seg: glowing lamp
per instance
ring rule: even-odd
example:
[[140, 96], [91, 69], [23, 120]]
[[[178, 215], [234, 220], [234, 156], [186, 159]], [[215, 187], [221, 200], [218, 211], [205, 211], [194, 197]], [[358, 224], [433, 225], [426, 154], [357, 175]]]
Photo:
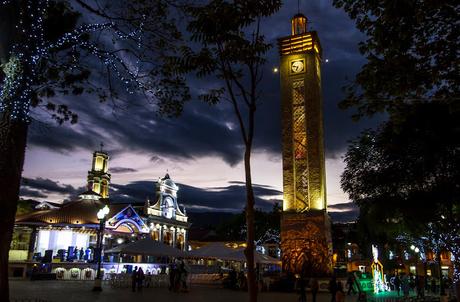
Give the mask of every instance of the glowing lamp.
[[105, 204], [104, 208], [100, 209], [97, 213], [97, 218], [100, 220], [104, 219], [109, 213], [110, 210], [108, 206], [106, 205]]
[[416, 247], [413, 245], [411, 245], [410, 248], [411, 250], [415, 250]]

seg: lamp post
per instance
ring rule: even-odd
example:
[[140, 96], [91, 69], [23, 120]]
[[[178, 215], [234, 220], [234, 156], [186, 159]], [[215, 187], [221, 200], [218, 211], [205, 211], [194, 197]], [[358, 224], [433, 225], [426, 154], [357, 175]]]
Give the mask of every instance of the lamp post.
[[97, 235], [97, 248], [98, 252], [96, 256], [97, 256], [97, 270], [93, 291], [102, 291], [102, 287], [101, 286], [102, 282], [101, 273], [101, 269], [102, 255], [103, 243], [102, 245], [104, 231], [105, 223], [106, 218], [109, 212], [109, 207], [106, 205], [101, 209], [97, 212], [97, 217], [99, 221], [99, 227]]
[[417, 247], [413, 245], [412, 246], [411, 244], [410, 249], [415, 252], [415, 275], [418, 276], [418, 260], [420, 249]]

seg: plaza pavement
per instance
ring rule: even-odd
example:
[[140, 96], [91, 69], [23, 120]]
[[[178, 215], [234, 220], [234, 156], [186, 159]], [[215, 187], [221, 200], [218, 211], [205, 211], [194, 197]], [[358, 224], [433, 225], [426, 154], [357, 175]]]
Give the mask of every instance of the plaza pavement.
[[[187, 293], [172, 293], [164, 288], [146, 288], [141, 292], [132, 292], [127, 288], [112, 288], [108, 285], [104, 286], [103, 292], [97, 293], [91, 291], [93, 282], [67, 281], [22, 281], [10, 280], [10, 289], [11, 301], [27, 301], [27, 299], [41, 299], [47, 302], [87, 302], [91, 301], [106, 302], [126, 301], [131, 302], [145, 302], [143, 301], [156, 302], [200, 302], [204, 301], [217, 302], [243, 302], [247, 301], [247, 293], [240, 291], [235, 291], [214, 287], [194, 287]], [[295, 293], [261, 292], [258, 301], [269, 302], [297, 302], [299, 297]], [[330, 294], [322, 293], [318, 295], [317, 302], [330, 302]], [[353, 302], [357, 300], [357, 296], [347, 296], [345, 302]], [[306, 301], [311, 302], [311, 296], [309, 293]]]

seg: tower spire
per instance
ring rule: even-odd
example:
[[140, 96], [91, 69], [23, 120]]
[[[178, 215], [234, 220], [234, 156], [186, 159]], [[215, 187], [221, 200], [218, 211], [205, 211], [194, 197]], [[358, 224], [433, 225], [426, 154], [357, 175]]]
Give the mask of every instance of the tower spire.
[[100, 151], [95, 151], [93, 154], [93, 158], [91, 170], [88, 173], [87, 180], [88, 188], [99, 194], [104, 198], [108, 198], [109, 192], [109, 187], [111, 176], [108, 172], [108, 165], [109, 157], [107, 153], [103, 151], [103, 144], [101, 141], [101, 147]]
[[294, 16], [291, 21], [291, 30], [292, 30], [291, 34], [294, 35], [299, 35], [307, 33], [307, 20], [306, 16], [299, 12], [299, 13]]

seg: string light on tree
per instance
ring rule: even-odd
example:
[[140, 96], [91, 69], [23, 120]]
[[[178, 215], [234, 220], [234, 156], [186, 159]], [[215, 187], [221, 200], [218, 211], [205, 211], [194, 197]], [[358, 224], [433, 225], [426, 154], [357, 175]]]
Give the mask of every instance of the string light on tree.
[[[112, 31], [117, 39], [121, 40], [136, 39], [139, 49], [142, 43], [141, 36], [143, 22], [141, 22], [139, 28], [133, 31], [126, 33], [118, 29], [114, 22], [109, 22], [98, 24], [83, 24], [71, 32], [66, 33], [54, 43], [45, 40], [43, 23], [49, 7], [49, 0], [44, 0], [33, 1], [29, 0], [19, 9], [19, 21], [16, 28], [28, 43], [18, 43], [12, 46], [8, 62], [1, 66], [5, 77], [0, 85], [0, 112], [7, 112], [11, 119], [29, 123], [29, 114], [31, 101], [33, 94], [33, 88], [37, 80], [37, 71], [41, 62], [50, 58], [52, 52], [67, 46], [71, 46], [75, 55], [77, 49], [85, 51], [97, 58], [113, 71], [119, 80], [124, 83], [127, 92], [132, 94], [135, 88], [142, 88], [148, 93], [155, 94], [156, 90], [148, 89], [139, 79], [139, 59], [137, 58], [135, 67], [133, 67], [113, 51], [103, 49], [82, 38], [86, 35], [95, 32]], [[3, 0], [0, 6], [14, 5], [13, 1]], [[74, 54], [74, 65], [77, 59]]]

